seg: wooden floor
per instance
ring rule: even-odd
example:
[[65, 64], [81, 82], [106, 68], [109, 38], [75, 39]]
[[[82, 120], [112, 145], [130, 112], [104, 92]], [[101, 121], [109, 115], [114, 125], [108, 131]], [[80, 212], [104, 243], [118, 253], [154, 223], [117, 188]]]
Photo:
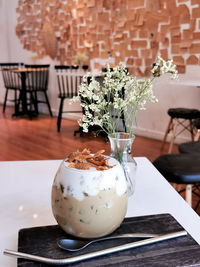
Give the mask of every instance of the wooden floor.
[[[110, 154], [110, 147], [108, 142], [105, 142], [105, 138], [101, 136], [95, 137], [91, 134], [84, 134], [81, 138], [79, 134], [74, 137], [74, 130], [78, 130], [78, 125], [76, 121], [63, 119], [60, 133], [57, 132], [57, 119], [41, 114], [36, 118], [31, 121], [26, 117], [12, 117], [13, 107], [7, 107], [5, 115], [2, 112], [2, 106], [0, 106], [0, 161], [32, 160], [39, 160], [62, 159], [66, 157], [69, 153], [78, 149], [88, 148], [92, 151], [95, 152], [100, 149], [105, 149], [105, 154]], [[132, 152], [133, 156], [142, 156], [146, 157], [151, 161], [157, 158], [160, 154], [161, 141], [138, 136], [137, 136], [134, 142]], [[177, 146], [174, 146], [174, 154], [178, 151]], [[162, 153], [167, 153], [167, 145], [165, 149]], [[200, 208], [199, 206], [198, 214], [200, 214]], [[194, 203], [195, 206], [196, 199]]]
[[[78, 130], [78, 125], [77, 121], [63, 119], [60, 133], [57, 132], [57, 119], [41, 114], [36, 118], [31, 121], [26, 117], [12, 117], [13, 107], [7, 107], [5, 115], [2, 112], [2, 106], [0, 106], [0, 160], [32, 160], [55, 159], [64, 159], [69, 153], [78, 149], [88, 148], [92, 151], [96, 151], [103, 148], [105, 149], [105, 154], [110, 154], [110, 146], [108, 142], [105, 142], [105, 138], [101, 136], [96, 137], [92, 134], [84, 134], [81, 138], [79, 134], [74, 137], [74, 130]], [[133, 145], [133, 156], [144, 156], [152, 161], [160, 155], [160, 141], [137, 136]], [[173, 151], [177, 151], [176, 146]], [[167, 146], [165, 152], [167, 151]]]

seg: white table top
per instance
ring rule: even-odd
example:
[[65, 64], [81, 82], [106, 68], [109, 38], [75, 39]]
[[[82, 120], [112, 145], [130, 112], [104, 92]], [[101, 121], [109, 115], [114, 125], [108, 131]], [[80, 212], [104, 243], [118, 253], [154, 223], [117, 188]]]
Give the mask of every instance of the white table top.
[[[1, 232], [0, 237], [0, 266], [13, 267], [17, 267], [16, 259], [2, 254], [5, 248], [15, 250], [17, 250], [18, 229], [37, 226], [57, 224], [52, 214], [51, 207], [51, 188], [55, 174], [61, 161], [59, 160], [49, 160], [47, 161], [34, 161], [0, 162], [0, 212], [1, 216], [0, 225]], [[127, 217], [166, 213], [170, 213], [188, 232], [200, 245], [200, 218], [162, 176], [146, 158], [135, 158], [138, 165], [136, 177], [136, 187], [134, 195], [129, 198]]]

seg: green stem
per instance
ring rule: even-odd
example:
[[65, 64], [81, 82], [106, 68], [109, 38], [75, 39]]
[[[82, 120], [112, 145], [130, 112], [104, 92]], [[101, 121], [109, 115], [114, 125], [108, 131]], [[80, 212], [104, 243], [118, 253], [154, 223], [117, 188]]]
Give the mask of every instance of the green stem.
[[[133, 124], [133, 120], [135, 119], [136, 113], [138, 109], [138, 104], [137, 104], [133, 110], [134, 111], [130, 112], [130, 116], [128, 116], [129, 120], [129, 133], [131, 133]], [[147, 84], [146, 84], [143, 89], [142, 89], [137, 97], [136, 101], [134, 102], [138, 103], [141, 96], [142, 96], [143, 92], [146, 90], [147, 86]], [[150, 83], [152, 83], [155, 78], [156, 77], [152, 77]], [[129, 90], [131, 86], [130, 84], [129, 88]]]

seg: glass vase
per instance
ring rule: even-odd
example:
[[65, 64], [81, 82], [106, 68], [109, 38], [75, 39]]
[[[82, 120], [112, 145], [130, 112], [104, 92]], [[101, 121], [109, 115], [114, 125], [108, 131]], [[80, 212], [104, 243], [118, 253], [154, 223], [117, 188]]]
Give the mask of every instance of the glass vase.
[[135, 135], [127, 133], [122, 132], [118, 132], [108, 136], [109, 137], [111, 152], [110, 156], [118, 160], [121, 165], [123, 168], [126, 180], [128, 187], [128, 192], [130, 197], [134, 192], [135, 188], [135, 175], [137, 167], [137, 164], [133, 157], [131, 152], [132, 150], [132, 145], [135, 138]]

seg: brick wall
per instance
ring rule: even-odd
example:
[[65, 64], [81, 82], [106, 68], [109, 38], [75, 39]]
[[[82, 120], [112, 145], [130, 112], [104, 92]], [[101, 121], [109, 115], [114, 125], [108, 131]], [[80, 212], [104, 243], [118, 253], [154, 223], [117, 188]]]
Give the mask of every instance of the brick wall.
[[82, 53], [88, 56], [88, 60], [95, 60], [94, 68], [99, 69], [103, 66], [102, 59], [107, 60], [110, 54], [115, 65], [122, 61], [127, 65], [130, 73], [139, 76], [143, 76], [147, 74], [158, 53], [165, 59], [172, 58], [178, 67], [179, 73], [184, 73], [186, 65], [195, 65], [200, 63], [200, 0], [93, 0], [18, 0], [18, 6], [17, 10], [18, 18], [18, 22], [16, 26], [16, 33], [22, 44], [25, 49], [35, 52], [40, 57], [47, 55], [63, 64], [72, 64], [74, 58], [77, 53]]

